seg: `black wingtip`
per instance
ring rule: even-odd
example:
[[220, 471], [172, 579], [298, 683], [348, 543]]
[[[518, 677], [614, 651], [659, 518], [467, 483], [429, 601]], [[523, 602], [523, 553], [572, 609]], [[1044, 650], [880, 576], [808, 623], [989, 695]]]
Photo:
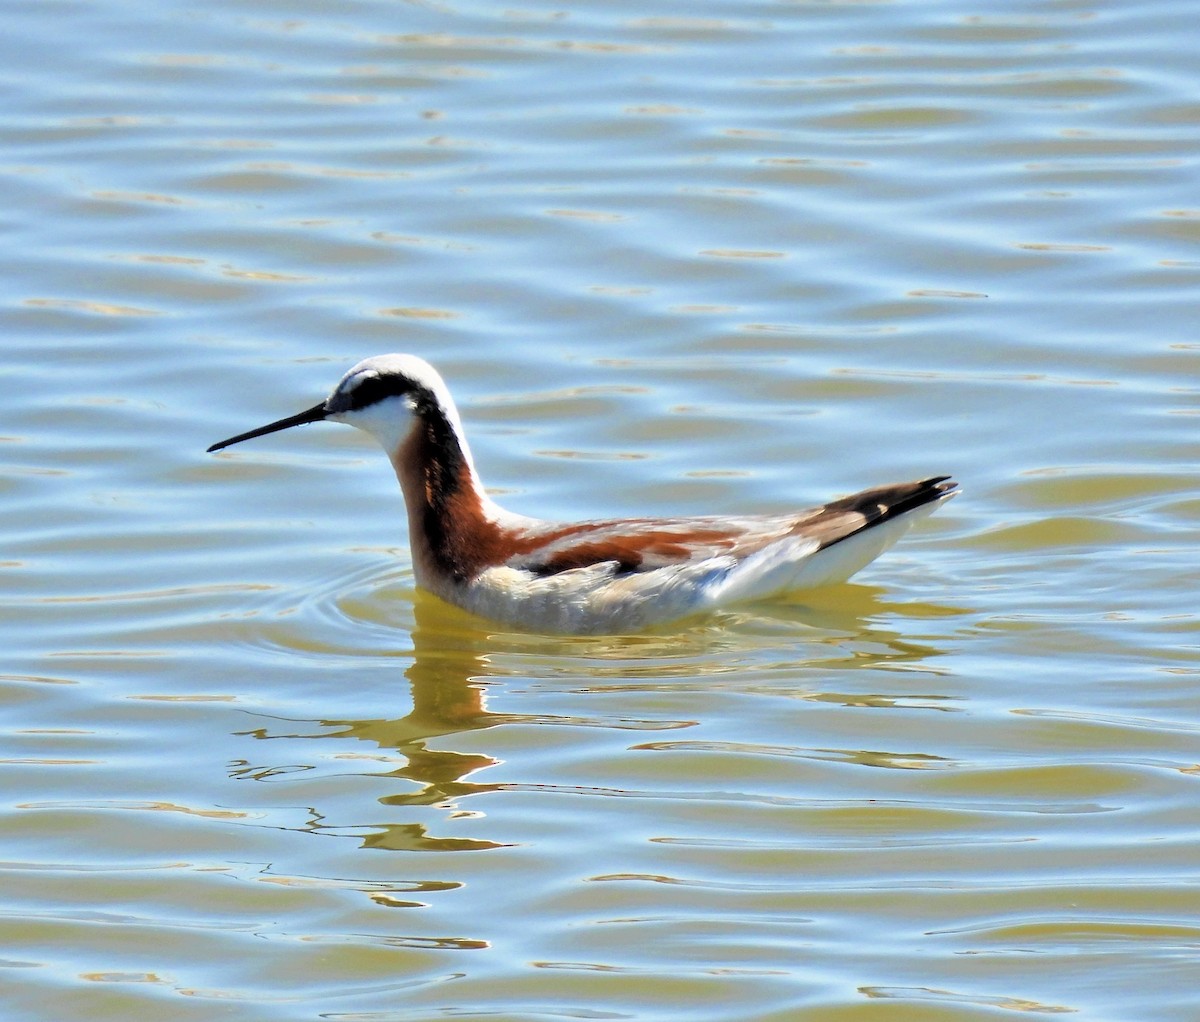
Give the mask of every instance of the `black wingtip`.
[[959, 492], [959, 484], [950, 475], [942, 475], [922, 480], [919, 484], [920, 487], [934, 489], [940, 494], [944, 495], [952, 493]]
[[957, 483], [949, 475], [941, 475], [914, 482], [892, 484], [861, 491], [826, 505], [827, 510], [835, 512], [856, 512], [865, 516], [869, 524], [879, 524], [936, 501], [948, 499], [960, 492]]
[[898, 492], [884, 517], [893, 517], [932, 502], [950, 499], [961, 492], [959, 485], [949, 474], [927, 478], [907, 487], [908, 492], [903, 492], [905, 488], [901, 486], [894, 488]]

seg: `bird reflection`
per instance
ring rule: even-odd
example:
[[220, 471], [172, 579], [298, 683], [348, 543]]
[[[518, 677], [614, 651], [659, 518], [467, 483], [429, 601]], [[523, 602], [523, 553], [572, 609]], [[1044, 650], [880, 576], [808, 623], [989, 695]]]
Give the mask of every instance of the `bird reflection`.
[[[430, 739], [489, 728], [514, 720], [511, 715], [490, 713], [485, 707], [483, 677], [488, 673], [485, 634], [478, 631], [469, 619], [419, 590], [414, 595], [413, 662], [405, 673], [410, 683], [413, 709], [400, 719], [346, 721], [338, 736], [358, 738], [403, 755], [404, 765], [386, 775], [416, 783], [418, 789], [381, 798], [380, 804], [392, 806], [439, 806], [450, 810], [450, 819], [474, 815], [456, 808], [466, 797], [496, 790], [500, 786], [470, 781], [466, 778], [500, 762], [485, 754], [429, 748]], [[399, 850], [444, 851], [480, 850], [504, 846], [499, 842], [475, 838], [431, 836], [420, 823], [386, 824], [365, 837], [363, 847]]]
[[[403, 765], [376, 776], [404, 778], [406, 791], [379, 799], [384, 806], [441, 807], [449, 820], [476, 815], [458, 809], [460, 801], [469, 796], [496, 790], [500, 786], [472, 782], [467, 778], [500, 762], [486, 754], [431, 748], [430, 742], [441, 737], [489, 728], [518, 719], [486, 710], [483, 679], [488, 673], [485, 634], [473, 628], [467, 616], [418, 591], [415, 596], [414, 658], [405, 673], [411, 687], [412, 711], [396, 719], [324, 719], [314, 722], [331, 730], [316, 735], [284, 734], [264, 728], [249, 732], [259, 738], [354, 738], [381, 749], [384, 761], [402, 760]], [[501, 847], [503, 843], [481, 839], [431, 836], [423, 823], [371, 824], [365, 836], [362, 826], [349, 827], [329, 822], [318, 809], [311, 809], [306, 831], [337, 835], [351, 831], [362, 836], [364, 847], [399, 850], [446, 851], [474, 850]], [[257, 768], [244, 763], [235, 765], [233, 776], [260, 780], [313, 767], [280, 766]]]
[[[418, 590], [413, 594], [412, 661], [405, 673], [411, 689], [412, 711], [398, 718], [306, 720], [303, 734], [261, 729], [251, 733], [262, 739], [358, 739], [371, 751], [324, 757], [316, 762], [266, 767], [237, 764], [234, 776], [263, 780], [288, 774], [298, 794], [323, 762], [367, 759], [387, 766], [370, 777], [396, 779], [392, 792], [376, 799], [376, 806], [402, 807], [399, 821], [327, 819], [318, 808], [310, 808], [305, 831], [330, 836], [354, 836], [367, 848], [412, 851], [462, 851], [496, 849], [511, 844], [494, 838], [509, 835], [461, 836], [464, 821], [482, 819], [484, 813], [468, 808], [478, 795], [523, 789], [525, 785], [473, 779], [502, 761], [481, 751], [455, 751], [445, 739], [508, 724], [619, 728], [623, 731], [660, 731], [691, 728], [698, 720], [605, 715], [559, 717], [491, 712], [484, 701], [490, 677], [506, 675], [511, 664], [532, 657], [539, 672], [564, 670], [592, 696], [619, 691], [623, 706], [633, 694], [654, 690], [709, 692], [732, 688], [782, 698], [885, 708], [952, 709], [955, 697], [936, 691], [913, 692], [914, 678], [936, 679], [939, 648], [916, 642], [887, 626], [897, 613], [880, 589], [847, 586], [826, 596], [823, 606], [754, 606], [674, 633], [618, 637], [517, 637], [488, 631], [474, 618]], [[960, 614], [957, 609], [931, 604], [905, 604], [907, 619]], [[870, 690], [862, 682], [904, 679], [891, 691]], [[861, 752], [876, 765], [892, 765], [886, 752]], [[481, 742], [460, 743], [476, 750]]]

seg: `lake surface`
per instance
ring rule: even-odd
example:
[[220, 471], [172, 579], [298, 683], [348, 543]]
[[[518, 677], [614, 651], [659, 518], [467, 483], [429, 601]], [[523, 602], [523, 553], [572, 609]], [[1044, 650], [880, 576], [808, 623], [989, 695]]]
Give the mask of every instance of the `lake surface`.
[[[1143, 1022], [1200, 1018], [1200, 675], [1197, 580], [1200, 527], [1200, 78], [1189, 3], [1037, 2], [461, 3], [8, 0], [0, 4], [3, 337], [0, 994], [5, 1020], [622, 1020], [699, 1022], [968, 1022], [1047, 1014]], [[550, 518], [788, 510], [883, 482], [953, 472], [965, 492], [850, 584], [638, 636], [570, 639], [499, 633], [414, 591], [401, 501], [386, 459], [357, 431], [319, 424], [206, 456], [209, 443], [313, 405], [362, 356], [411, 350], [438, 365], [457, 397], [484, 481], [510, 509]]]

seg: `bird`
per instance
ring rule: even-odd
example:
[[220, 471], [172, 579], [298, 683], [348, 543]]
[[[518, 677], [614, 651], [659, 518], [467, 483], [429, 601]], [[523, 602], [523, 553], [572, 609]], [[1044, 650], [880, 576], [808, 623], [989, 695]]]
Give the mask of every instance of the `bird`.
[[632, 633], [733, 606], [845, 581], [893, 544], [914, 524], [961, 491], [949, 475], [879, 486], [806, 509], [779, 514], [642, 517], [564, 522], [543, 520], [508, 511], [493, 501], [480, 481], [456, 406], [444, 380], [429, 362], [408, 353], [369, 357], [350, 368], [325, 400], [304, 411], [213, 444], [208, 453], [289, 428], [322, 421], [350, 424], [372, 436], [388, 454], [406, 504], [414, 582], [438, 597], [492, 623], [527, 632], [588, 635]]

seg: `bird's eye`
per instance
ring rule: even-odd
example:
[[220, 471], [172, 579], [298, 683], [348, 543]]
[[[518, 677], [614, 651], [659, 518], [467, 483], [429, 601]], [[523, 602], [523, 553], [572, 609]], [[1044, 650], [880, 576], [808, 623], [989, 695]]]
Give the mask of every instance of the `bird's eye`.
[[340, 390], [335, 392], [327, 399], [326, 408], [329, 413], [339, 413], [347, 411], [351, 409], [351, 401], [350, 394]]
[[327, 407], [331, 413], [357, 411], [367, 408], [390, 397], [399, 397], [411, 395], [414, 391], [413, 382], [403, 376], [371, 374], [359, 377], [343, 390], [336, 391], [329, 399]]

